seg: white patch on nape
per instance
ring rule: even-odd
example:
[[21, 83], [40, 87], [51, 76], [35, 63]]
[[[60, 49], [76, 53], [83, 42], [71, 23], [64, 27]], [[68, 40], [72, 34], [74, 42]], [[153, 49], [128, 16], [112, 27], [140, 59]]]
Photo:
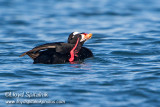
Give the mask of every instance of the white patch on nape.
[[85, 35], [83, 34], [81, 34], [81, 38], [80, 42], [86, 41], [85, 40]]
[[79, 34], [79, 32], [73, 32], [73, 35]]

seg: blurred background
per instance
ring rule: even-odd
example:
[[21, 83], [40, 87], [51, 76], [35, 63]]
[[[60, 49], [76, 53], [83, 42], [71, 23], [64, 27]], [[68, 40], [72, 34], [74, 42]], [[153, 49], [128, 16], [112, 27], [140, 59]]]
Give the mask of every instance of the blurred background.
[[[18, 98], [6, 98], [4, 94], [9, 91], [14, 92], [22, 92], [26, 91], [33, 92], [47, 92], [50, 98], [40, 98], [43, 100], [62, 100], [66, 102], [66, 104], [31, 104], [31, 106], [56, 106], [73, 107], [77, 106], [108, 107], [158, 107], [160, 100], [159, 96], [160, 94], [160, 48], [160, 0], [0, 0], [0, 84], [0, 94], [1, 98], [0, 103], [1, 106], [29, 106], [25, 104], [22, 105], [18, 104], [6, 104], [5, 100], [15, 100]], [[87, 59], [80, 64], [57, 64], [53, 65], [37, 64], [32, 64], [33, 61], [27, 56], [20, 58], [19, 57], [22, 53], [38, 45], [51, 42], [67, 42], [68, 35], [74, 31], [90, 33], [93, 33], [93, 37], [83, 45], [92, 50], [94, 57]], [[26, 98], [20, 98], [20, 100], [29, 100]]]

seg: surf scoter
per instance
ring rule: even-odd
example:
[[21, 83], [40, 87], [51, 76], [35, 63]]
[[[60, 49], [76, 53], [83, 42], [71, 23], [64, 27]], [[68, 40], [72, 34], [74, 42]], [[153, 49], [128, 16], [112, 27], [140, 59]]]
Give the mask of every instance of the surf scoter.
[[74, 32], [70, 34], [68, 38], [68, 43], [61, 42], [49, 43], [38, 46], [22, 54], [20, 57], [27, 55], [34, 60], [34, 64], [40, 63], [45, 64], [60, 64], [68, 62], [73, 63], [71, 62], [77, 61], [84, 60], [82, 59], [88, 58], [93, 56], [93, 53], [88, 48], [84, 47], [82, 47], [85, 41], [86, 41], [92, 37], [92, 35], [90, 32], [89, 34], [85, 33]]

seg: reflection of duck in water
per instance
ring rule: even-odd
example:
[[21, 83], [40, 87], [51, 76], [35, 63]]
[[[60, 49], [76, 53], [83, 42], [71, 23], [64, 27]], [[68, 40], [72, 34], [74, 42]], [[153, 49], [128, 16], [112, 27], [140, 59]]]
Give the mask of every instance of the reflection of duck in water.
[[52, 64], [57, 64], [76, 61], [82, 60], [86, 58], [92, 57], [93, 56], [92, 52], [88, 48], [82, 47], [82, 46], [86, 40], [90, 39], [92, 36], [91, 32], [90, 34], [84, 33], [74, 32], [70, 34], [68, 39], [68, 43], [59, 42], [51, 43], [44, 44], [36, 47], [31, 50], [28, 51], [24, 53], [19, 57], [21, 57], [25, 55], [27, 55], [33, 59], [35, 61], [32, 63], [37, 64], [35, 63]]

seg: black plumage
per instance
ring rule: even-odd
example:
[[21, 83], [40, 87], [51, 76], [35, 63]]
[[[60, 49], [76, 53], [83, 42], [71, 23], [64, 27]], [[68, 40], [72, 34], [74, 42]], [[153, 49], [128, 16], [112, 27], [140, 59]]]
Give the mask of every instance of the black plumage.
[[24, 53], [19, 57], [21, 57], [25, 55], [27, 55], [33, 59], [35, 61], [32, 63], [37, 64], [35, 63], [52, 64], [59, 64], [69, 62], [71, 62], [83, 60], [86, 58], [92, 57], [93, 55], [93, 53], [88, 48], [84, 47], [82, 47], [85, 41], [91, 38], [92, 34], [89, 34], [83, 33], [74, 32], [70, 34], [68, 39], [68, 43], [59, 42], [51, 43], [44, 44], [36, 47], [31, 50]]

